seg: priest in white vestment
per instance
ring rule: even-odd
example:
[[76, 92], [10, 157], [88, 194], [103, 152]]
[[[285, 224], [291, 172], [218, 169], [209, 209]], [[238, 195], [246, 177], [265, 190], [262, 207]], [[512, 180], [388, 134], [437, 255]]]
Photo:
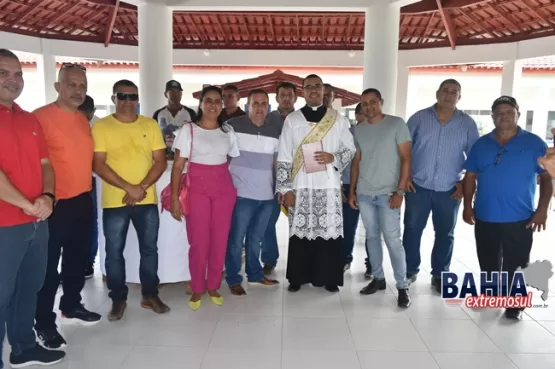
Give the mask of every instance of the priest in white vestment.
[[342, 249], [343, 227], [341, 184], [341, 173], [351, 162], [356, 151], [348, 119], [337, 112], [323, 105], [324, 85], [322, 79], [316, 75], [309, 75], [302, 81], [306, 106], [299, 110], [289, 114], [286, 119], [280, 139], [277, 168], [277, 192], [283, 194], [283, 205], [288, 211], [290, 228], [287, 270], [286, 278], [289, 282], [289, 291], [294, 292], [299, 290], [303, 284], [310, 283], [317, 287], [324, 287], [331, 292], [337, 292], [343, 284], [343, 258]]

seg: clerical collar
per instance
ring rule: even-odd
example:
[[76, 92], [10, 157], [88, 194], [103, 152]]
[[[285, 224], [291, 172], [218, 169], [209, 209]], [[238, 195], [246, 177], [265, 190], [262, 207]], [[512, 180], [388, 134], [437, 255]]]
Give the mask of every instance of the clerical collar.
[[306, 105], [306, 106], [314, 111], [316, 111], [320, 109], [323, 105], [322, 103], [321, 105], [317, 106], [310, 106]]

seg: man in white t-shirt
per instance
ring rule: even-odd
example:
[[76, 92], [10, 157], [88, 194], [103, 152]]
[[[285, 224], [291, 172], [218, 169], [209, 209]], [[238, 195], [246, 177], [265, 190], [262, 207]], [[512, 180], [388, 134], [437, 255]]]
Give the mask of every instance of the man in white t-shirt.
[[183, 89], [181, 85], [178, 81], [172, 80], [166, 83], [165, 96], [168, 100], [168, 104], [164, 107], [159, 109], [154, 113], [153, 117], [158, 123], [163, 132], [165, 141], [167, 145], [166, 156], [168, 160], [173, 160], [173, 153], [171, 149], [175, 136], [173, 132], [182, 127], [186, 123], [195, 122], [197, 114], [194, 110], [181, 104], [182, 94]]

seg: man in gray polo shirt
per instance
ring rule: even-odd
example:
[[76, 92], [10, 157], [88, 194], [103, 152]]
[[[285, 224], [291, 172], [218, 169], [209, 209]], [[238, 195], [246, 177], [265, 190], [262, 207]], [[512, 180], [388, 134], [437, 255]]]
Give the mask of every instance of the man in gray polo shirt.
[[268, 95], [264, 90], [257, 89], [250, 91], [248, 98], [248, 115], [233, 118], [226, 122], [232, 126], [237, 137], [240, 156], [232, 159], [230, 166], [230, 170], [238, 195], [233, 214], [225, 263], [226, 279], [233, 295], [247, 295], [241, 284], [244, 279], [240, 276], [243, 244], [245, 245], [246, 255], [245, 269], [247, 276], [248, 282], [271, 287], [279, 282], [265, 278], [260, 261], [261, 244], [275, 204], [274, 191], [275, 154], [277, 153], [281, 127], [277, 125], [267, 124], [266, 118], [269, 104]]
[[361, 290], [361, 294], [370, 294], [387, 289], [383, 268], [382, 232], [389, 252], [398, 291], [398, 307], [408, 307], [411, 301], [408, 291], [408, 281], [406, 275], [406, 264], [405, 253], [401, 239], [400, 210], [408, 183], [410, 170], [411, 137], [407, 126], [403, 119], [382, 113], [383, 98], [377, 89], [366, 89], [361, 96], [362, 109], [368, 120], [354, 127], [354, 139], [357, 150], [351, 169], [351, 181], [349, 203], [354, 209], [358, 208], [366, 231], [367, 246], [374, 279], [366, 287]]

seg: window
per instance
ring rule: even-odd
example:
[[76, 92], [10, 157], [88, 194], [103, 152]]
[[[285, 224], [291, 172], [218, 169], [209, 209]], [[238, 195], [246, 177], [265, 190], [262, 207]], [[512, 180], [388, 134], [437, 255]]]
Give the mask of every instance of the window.
[[552, 129], [555, 128], [555, 111], [549, 111], [547, 117], [547, 122], [545, 139], [550, 140], [554, 139], [553, 138], [553, 134], [551, 132]]
[[532, 128], [534, 112], [532, 111], [527, 111], [526, 117], [526, 121], [525, 130], [529, 132], [532, 132]]
[[481, 136], [490, 132], [494, 129], [494, 125], [491, 116], [491, 110], [462, 110], [467, 114], [471, 116], [475, 121], [478, 127], [479, 132]]

